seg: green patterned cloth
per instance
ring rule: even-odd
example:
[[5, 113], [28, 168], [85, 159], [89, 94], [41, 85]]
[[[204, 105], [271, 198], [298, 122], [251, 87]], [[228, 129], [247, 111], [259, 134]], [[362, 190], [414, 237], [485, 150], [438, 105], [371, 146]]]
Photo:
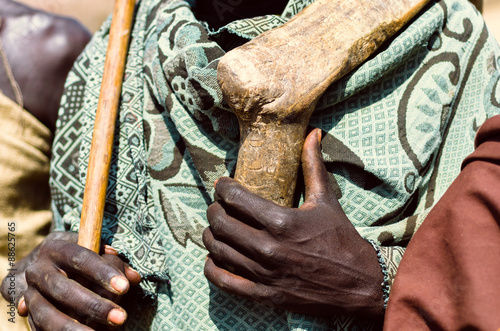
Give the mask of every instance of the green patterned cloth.
[[[213, 183], [218, 177], [231, 175], [234, 170], [238, 151], [237, 120], [223, 100], [216, 79], [217, 62], [226, 51], [263, 32], [282, 24], [313, 0], [291, 0], [281, 16], [273, 15], [235, 21], [215, 32], [197, 21], [186, 1], [177, 0], [140, 0], [138, 4], [127, 64], [105, 210], [103, 241], [115, 247], [145, 277], [139, 289], [150, 299], [134, 299], [127, 326], [131, 330], [366, 330], [381, 328], [381, 321], [334, 315], [323, 318], [288, 313], [226, 294], [209, 284], [203, 274], [206, 253], [201, 240], [201, 233], [208, 224], [205, 213], [213, 198]], [[497, 43], [489, 34], [480, 14], [465, 0], [445, 0], [431, 3], [401, 32], [354, 72], [332, 85], [321, 99], [310, 124], [325, 131], [322, 147], [327, 169], [334, 175], [341, 205], [361, 235], [379, 245], [392, 278], [396, 271], [405, 246], [429, 211], [459, 172], [461, 160], [472, 151], [475, 132], [486, 119], [500, 112], [500, 51]], [[61, 106], [53, 150], [51, 181], [56, 229], [77, 231], [93, 127], [109, 31], [109, 19], [77, 61], [68, 78]]]

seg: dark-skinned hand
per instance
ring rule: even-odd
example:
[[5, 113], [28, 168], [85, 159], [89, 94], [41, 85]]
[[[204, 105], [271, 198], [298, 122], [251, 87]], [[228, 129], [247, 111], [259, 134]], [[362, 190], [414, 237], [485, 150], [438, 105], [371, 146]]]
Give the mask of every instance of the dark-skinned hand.
[[[138, 284], [141, 279], [139, 274], [119, 258], [117, 252], [109, 246], [104, 246], [101, 256], [76, 244], [78, 238], [77, 234], [64, 232], [54, 232], [49, 235], [34, 251], [15, 265], [16, 273], [16, 296], [15, 301], [18, 307], [18, 311], [21, 316], [29, 316], [29, 322], [32, 330], [79, 330], [108, 329], [124, 324], [127, 316], [125, 310], [117, 304], [130, 287]], [[2, 284], [2, 296], [9, 301], [8, 288], [9, 279], [5, 278]]]
[[361, 237], [347, 218], [335, 196], [320, 154], [321, 131], [316, 129], [309, 134], [304, 144], [302, 159], [305, 187], [305, 203], [299, 208], [283, 207], [252, 193], [231, 178], [220, 178], [216, 184], [216, 201], [206, 210], [210, 227], [203, 232], [203, 241], [209, 252], [205, 267], [205, 274], [209, 281], [224, 291], [253, 300], [299, 313], [324, 315], [338, 312], [379, 316], [383, 313], [383, 298], [381, 286], [383, 277], [376, 253], [371, 244]]

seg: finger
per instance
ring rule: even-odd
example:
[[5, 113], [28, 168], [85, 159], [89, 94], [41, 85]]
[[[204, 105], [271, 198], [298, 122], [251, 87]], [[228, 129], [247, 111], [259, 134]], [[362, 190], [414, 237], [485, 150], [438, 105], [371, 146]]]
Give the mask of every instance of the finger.
[[24, 297], [25, 296], [22, 296], [19, 301], [18, 306], [18, 314], [23, 317], [29, 316], [28, 315], [29, 311], [28, 310]]
[[137, 271], [127, 264], [124, 272], [127, 278], [132, 286], [138, 286], [142, 279], [141, 275]]
[[320, 145], [321, 139], [321, 129], [315, 129], [309, 133], [305, 140], [302, 155], [302, 166], [304, 175], [305, 189], [305, 202], [314, 202], [320, 200], [330, 199], [334, 197], [332, 188], [329, 182], [327, 171], [322, 160]]
[[[73, 277], [76, 281], [92, 291], [98, 295], [102, 297], [117, 303], [119, 302], [122, 295], [114, 292], [109, 291], [105, 288], [89, 280], [85, 277], [81, 277], [78, 275], [73, 275]], [[104, 261], [108, 264], [116, 268], [125, 274], [125, 269], [126, 265], [125, 262], [120, 259], [117, 255], [111, 254], [105, 254], [101, 256]]]
[[131, 285], [135, 286], [139, 284], [141, 280], [141, 277], [139, 273], [129, 265], [122, 260], [119, 256], [118, 252], [111, 246], [105, 245], [105, 251], [110, 253], [102, 254], [103, 259], [104, 259], [110, 264], [114, 266], [122, 272], [126, 277], [129, 281]]
[[92, 329], [83, 325], [74, 319], [71, 318], [58, 310], [37, 291], [30, 288], [25, 294], [26, 303], [30, 312], [30, 316], [31, 322], [36, 326], [36, 330], [45, 330], [49, 331], [56, 330], [92, 331]]
[[109, 245], [104, 245], [103, 248], [103, 252], [104, 254], [108, 254], [117, 256], [119, 255], [118, 251], [111, 246]]
[[55, 262], [58, 267], [68, 273], [73, 273], [84, 277], [113, 293], [118, 294], [123, 294], [127, 292], [129, 288], [129, 282], [123, 273], [113, 265], [109, 265], [102, 257], [92, 251], [72, 243], [61, 241], [53, 241], [46, 244], [42, 250], [41, 254], [47, 254], [51, 260]]
[[30, 331], [40, 331], [41, 329], [36, 326], [31, 315], [28, 315], [28, 323]]
[[210, 254], [210, 257], [215, 261], [216, 265], [233, 273], [253, 281], [258, 281], [262, 282], [269, 273], [260, 264], [250, 259], [233, 248], [222, 242], [215, 239], [210, 229], [206, 229], [203, 234], [203, 241]]
[[[75, 281], [66, 277], [61, 273], [53, 269], [48, 262], [43, 266], [41, 262], [37, 267], [37, 272], [33, 272], [28, 269], [27, 276], [29, 283], [35, 286], [38, 290], [46, 299], [50, 299], [52, 303], [58, 307], [63, 307], [66, 312], [76, 312], [82, 319], [87, 324], [94, 322], [112, 326], [116, 325], [120, 325], [126, 320], [126, 314], [124, 310], [115, 303], [100, 296], [88, 289], [83, 287]], [[28, 302], [28, 309], [30, 307]]]
[[256, 229], [228, 215], [222, 205], [216, 202], [207, 208], [207, 216], [210, 226], [210, 231], [220, 240], [238, 249], [252, 257], [256, 257], [256, 247], [259, 247], [262, 240], [263, 232]]
[[[132, 286], [136, 286], [141, 282], [141, 277], [139, 273], [132, 268], [119, 257], [113, 254], [105, 254], [101, 256], [107, 263], [114, 266], [124, 274]], [[110, 292], [106, 289], [99, 286], [95, 286], [90, 287], [93, 291], [99, 295], [104, 297], [112, 301], [117, 302], [121, 296], [117, 294]], [[86, 284], [90, 283], [87, 280]]]
[[272, 296], [271, 291], [266, 287], [234, 274], [217, 266], [209, 255], [206, 261], [204, 271], [206, 277], [211, 283], [225, 292], [258, 301], [268, 301]]
[[54, 231], [47, 235], [46, 239], [51, 240], [62, 240], [67, 241], [73, 243], [77, 243], [78, 241], [78, 233], [70, 232], [66, 232]]
[[[132, 268], [119, 257], [112, 252], [111, 254], [106, 254], [102, 255], [103, 260], [110, 265], [114, 266], [124, 274], [128, 280], [131, 286], [136, 286], [141, 282], [141, 277], [139, 273]], [[83, 286], [91, 290], [98, 295], [114, 302], [119, 303], [123, 294], [116, 294], [115, 292], [111, 292], [99, 285], [94, 283], [86, 278], [78, 275], [72, 275], [73, 280], [74, 279]]]
[[[118, 251], [111, 246], [107, 245], [104, 245], [104, 250], [105, 254], [101, 257], [108, 259], [109, 257], [109, 262], [117, 268], [124, 273], [127, 278], [132, 286], [136, 286], [141, 282], [141, 277], [139, 273], [129, 265], [118, 258], [119, 255]], [[117, 257], [117, 258], [111, 258], [107, 255], [111, 255]]]
[[260, 225], [266, 227], [273, 224], [273, 220], [277, 218], [274, 216], [279, 214], [283, 207], [271, 201], [261, 197], [251, 192], [240, 184], [235, 180], [227, 177], [222, 177], [217, 182], [215, 187], [216, 195], [221, 203], [228, 207], [230, 211], [236, 213], [239, 219], [246, 222], [248, 225], [257, 227]]

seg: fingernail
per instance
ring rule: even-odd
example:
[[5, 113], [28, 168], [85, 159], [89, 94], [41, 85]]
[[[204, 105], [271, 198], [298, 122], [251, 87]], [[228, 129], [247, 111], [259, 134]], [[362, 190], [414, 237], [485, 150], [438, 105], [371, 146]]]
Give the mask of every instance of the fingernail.
[[105, 253], [107, 254], [118, 255], [118, 253], [112, 246], [106, 245], [105, 244], [104, 249]]
[[317, 130], [318, 143], [322, 144], [321, 143], [322, 135], [322, 130], [318, 129]]
[[215, 180], [214, 184], [214, 188], [215, 188], [220, 178], [219, 178]]
[[59, 269], [59, 271], [63, 276], [68, 277], [67, 273], [63, 270], [61, 269]]
[[22, 311], [27, 309], [27, 308], [24, 296], [22, 297], [21, 298], [18, 303], [18, 311]]
[[111, 286], [117, 291], [119, 292], [123, 292], [127, 290], [128, 288], [128, 281], [122, 277], [116, 276], [112, 278], [110, 282]]
[[125, 311], [118, 309], [112, 309], [108, 314], [108, 321], [110, 324], [117, 325], [121, 325], [126, 321], [127, 317], [127, 315]]

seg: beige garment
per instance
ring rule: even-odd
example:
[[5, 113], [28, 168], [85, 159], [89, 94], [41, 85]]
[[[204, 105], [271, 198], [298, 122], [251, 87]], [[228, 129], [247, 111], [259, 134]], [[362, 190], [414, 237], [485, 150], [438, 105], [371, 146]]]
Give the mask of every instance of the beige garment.
[[[32, 115], [5, 96], [0, 93], [0, 252], [0, 280], [8, 274], [9, 264], [8, 256], [9, 248], [9, 232], [15, 235], [15, 247], [10, 246], [15, 253], [16, 261], [28, 254], [45, 236], [48, 232], [52, 217], [50, 209], [49, 166], [52, 137], [52, 133]], [[0, 330], [26, 330], [26, 322], [16, 314], [15, 324], [8, 321], [9, 315], [6, 301], [0, 300]], [[15, 222], [15, 231], [9, 231], [11, 224]]]

